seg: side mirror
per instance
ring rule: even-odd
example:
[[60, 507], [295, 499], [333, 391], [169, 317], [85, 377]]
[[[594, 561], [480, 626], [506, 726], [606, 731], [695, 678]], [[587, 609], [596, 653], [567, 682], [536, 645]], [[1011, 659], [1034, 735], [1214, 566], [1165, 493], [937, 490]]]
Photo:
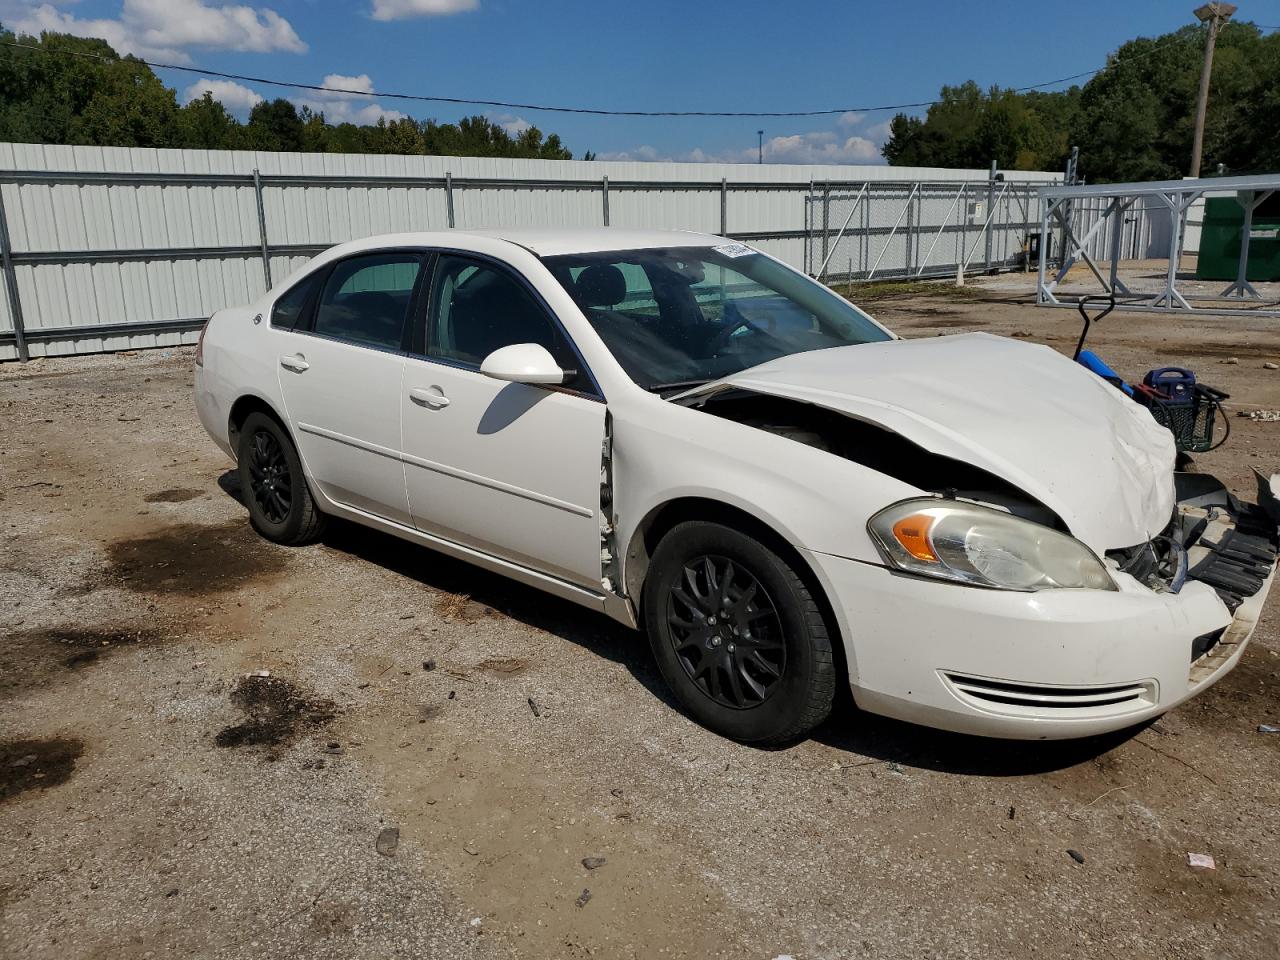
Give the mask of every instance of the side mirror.
[[483, 374], [498, 380], [528, 384], [562, 384], [571, 374], [559, 367], [550, 352], [543, 346], [533, 343], [510, 344], [492, 352], [483, 361], [480, 369]]

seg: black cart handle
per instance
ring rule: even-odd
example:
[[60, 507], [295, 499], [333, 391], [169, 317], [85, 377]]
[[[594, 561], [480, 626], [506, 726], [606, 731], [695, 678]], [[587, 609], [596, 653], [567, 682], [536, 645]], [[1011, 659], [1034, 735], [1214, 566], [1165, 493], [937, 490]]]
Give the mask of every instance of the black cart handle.
[[[1116, 308], [1116, 296], [1112, 294], [1107, 297], [1097, 296], [1084, 296], [1078, 302], [1077, 306], [1084, 323], [1084, 327], [1075, 349], [1072, 360], [1078, 360], [1092, 323], [1099, 322]], [[1090, 318], [1085, 307], [1092, 301], [1107, 304], [1106, 308], [1096, 317]]]

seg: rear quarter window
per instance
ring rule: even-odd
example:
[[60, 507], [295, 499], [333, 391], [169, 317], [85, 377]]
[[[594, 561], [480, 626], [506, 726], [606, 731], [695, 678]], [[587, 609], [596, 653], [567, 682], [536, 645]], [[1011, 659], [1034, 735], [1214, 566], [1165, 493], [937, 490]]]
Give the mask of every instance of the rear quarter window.
[[309, 301], [316, 284], [316, 276], [312, 274], [278, 297], [271, 311], [270, 322], [273, 327], [289, 330], [295, 329]]

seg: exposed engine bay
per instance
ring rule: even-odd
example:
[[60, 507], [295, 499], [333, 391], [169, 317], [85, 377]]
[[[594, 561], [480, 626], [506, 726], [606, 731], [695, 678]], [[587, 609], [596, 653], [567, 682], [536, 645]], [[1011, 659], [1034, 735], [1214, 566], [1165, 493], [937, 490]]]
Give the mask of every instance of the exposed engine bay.
[[972, 464], [935, 454], [893, 431], [813, 404], [741, 390], [730, 390], [703, 399], [696, 406], [704, 412], [783, 436], [857, 463], [932, 493], [992, 506], [1060, 531], [1067, 528], [1050, 509], [1003, 479]]
[[1158, 592], [1177, 592], [1188, 578], [1211, 585], [1233, 614], [1245, 600], [1260, 593], [1276, 562], [1278, 551], [1277, 525], [1280, 521], [1280, 503], [1276, 502], [1270, 482], [1258, 474], [1259, 502], [1255, 505], [1238, 500], [1213, 476], [1194, 473], [1176, 473], [1175, 479], [1178, 507], [1167, 531], [1146, 544], [1108, 553], [1119, 568]]
[[[1259, 504], [1242, 503], [1211, 475], [1175, 472], [1176, 508], [1165, 531], [1145, 543], [1106, 552], [1115, 567], [1158, 593], [1177, 593], [1189, 578], [1210, 585], [1233, 614], [1244, 600], [1259, 593], [1276, 562], [1280, 505], [1268, 482], [1259, 475]], [[1053, 511], [1007, 481], [976, 466], [935, 454], [893, 431], [813, 404], [741, 390], [729, 390], [700, 399], [693, 405], [707, 413], [773, 433], [863, 465], [932, 493], [991, 506], [1060, 531], [1067, 528]]]

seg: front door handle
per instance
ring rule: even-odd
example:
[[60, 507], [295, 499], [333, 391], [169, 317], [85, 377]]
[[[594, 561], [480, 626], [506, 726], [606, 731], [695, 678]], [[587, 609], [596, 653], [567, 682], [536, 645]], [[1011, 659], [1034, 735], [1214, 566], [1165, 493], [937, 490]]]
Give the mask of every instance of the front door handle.
[[309, 364], [301, 354], [281, 356], [279, 361], [281, 366], [294, 372], [300, 373], [309, 369]]
[[440, 388], [434, 386], [430, 388], [414, 388], [409, 391], [409, 396], [414, 403], [434, 409], [440, 409], [448, 406], [450, 401]]

